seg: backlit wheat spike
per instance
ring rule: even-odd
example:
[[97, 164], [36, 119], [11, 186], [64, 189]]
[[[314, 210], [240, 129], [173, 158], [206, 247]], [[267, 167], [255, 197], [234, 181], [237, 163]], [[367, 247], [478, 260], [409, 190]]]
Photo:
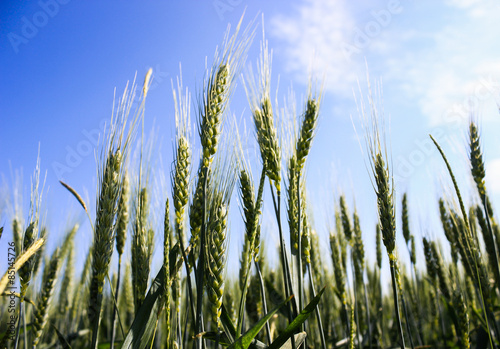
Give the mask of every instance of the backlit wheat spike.
[[389, 177], [387, 168], [381, 154], [380, 153], [375, 156], [375, 178], [377, 185], [377, 198], [379, 210], [379, 216], [381, 227], [383, 241], [389, 255], [392, 259], [395, 246], [395, 221], [392, 191], [389, 184]]
[[90, 283], [88, 316], [91, 329], [91, 348], [96, 349], [98, 344], [98, 336], [101, 314], [105, 277], [107, 275], [115, 242], [116, 227], [118, 204], [120, 196], [124, 167], [129, 154], [130, 145], [136, 133], [138, 120], [144, 116], [145, 100], [151, 81], [151, 71], [148, 71], [138, 103], [130, 121], [129, 118], [135, 99], [135, 80], [129, 91], [128, 84], [122, 96], [118, 101], [117, 106], [113, 105], [113, 112], [109, 126], [105, 130], [103, 141], [100, 145], [100, 155], [98, 159], [98, 188], [92, 252], [92, 274]]
[[120, 259], [123, 254], [127, 235], [128, 224], [129, 220], [129, 210], [130, 192], [130, 188], [129, 177], [128, 172], [125, 172], [122, 180], [120, 197], [118, 205], [118, 219], [116, 225], [116, 247]]
[[222, 62], [219, 66], [215, 75], [211, 76], [204, 101], [203, 112], [200, 125], [200, 137], [203, 150], [202, 156], [203, 162], [203, 166], [208, 167], [217, 149], [219, 135], [222, 122], [222, 116], [226, 106], [228, 98], [230, 83], [229, 71], [230, 67], [226, 64]]
[[459, 343], [460, 349], [470, 349], [469, 326], [469, 318], [468, 314], [467, 307], [465, 300], [461, 292], [455, 291], [453, 294], [453, 306], [457, 314], [458, 320], [457, 332]]
[[489, 199], [486, 193], [485, 182], [485, 168], [480, 143], [480, 137], [475, 123], [471, 120], [469, 128], [470, 143], [469, 141], [471, 169], [472, 176], [476, 184], [485, 212], [486, 229], [482, 229], [483, 236], [488, 240], [486, 246], [492, 269], [496, 280], [497, 287], [500, 291], [498, 285], [500, 282], [500, 273], [499, 256], [492, 226], [495, 224]]
[[244, 169], [241, 169], [239, 176], [239, 185], [245, 228], [244, 242], [241, 260], [240, 275], [240, 289], [243, 290], [244, 288], [248, 273], [250, 269], [254, 251], [254, 241], [256, 237], [255, 204], [255, 202], [253, 182], [248, 172]]
[[359, 219], [356, 209], [353, 214], [353, 245], [352, 252], [355, 272], [355, 276], [357, 285], [362, 285], [364, 282], [363, 278], [365, 258], [365, 254], [364, 245], [362, 239], [362, 234]]
[[152, 243], [151, 230], [148, 225], [149, 205], [149, 196], [147, 188], [142, 188], [138, 194], [135, 207], [135, 216], [133, 226], [133, 231], [131, 251], [132, 259], [132, 277], [134, 289], [134, 301], [136, 312], [138, 311], [145, 297], [149, 279], [149, 274], [153, 248]]
[[174, 310], [173, 309], [173, 314], [175, 314], [178, 320], [181, 315], [181, 305], [182, 297], [181, 284], [182, 280], [181, 279], [181, 275], [180, 271], [174, 275], [172, 281], [172, 295]]
[[[43, 244], [39, 251], [35, 254], [33, 264], [33, 275], [36, 276], [40, 267], [42, 259], [44, 258], [45, 252], [45, 244]], [[40, 237], [47, 241], [47, 239], [48, 231], [46, 227], [42, 227], [40, 234]]]
[[[476, 205], [475, 212], [479, 226], [481, 229], [482, 236], [484, 241], [484, 245], [487, 253], [489, 263], [492, 270], [495, 270], [495, 262], [496, 264], [495, 255], [496, 251], [495, 250], [495, 242], [490, 233], [487, 224], [485, 217], [483, 213], [483, 209], [479, 206]], [[498, 283], [500, 280], [497, 279]]]
[[272, 114], [272, 108], [270, 100], [267, 98], [262, 101], [260, 108], [253, 111], [253, 116], [257, 134], [257, 139], [261, 151], [261, 155], [266, 167], [268, 177], [274, 182], [275, 186], [279, 189], [281, 180], [280, 151]]
[[[74, 263], [74, 243], [71, 239], [71, 243], [68, 249], [66, 260], [66, 264], [64, 272], [64, 276], [61, 285], [61, 291], [59, 300], [58, 304], [59, 308], [59, 312], [62, 316], [68, 313], [72, 300], [71, 296], [73, 291]], [[61, 253], [61, 258], [63, 258], [63, 253]]]
[[335, 227], [337, 234], [337, 238], [339, 246], [340, 252], [340, 256], [344, 271], [345, 270], [347, 269], [347, 244], [344, 233], [343, 232], [342, 222], [340, 210], [338, 207], [335, 210]]
[[223, 204], [222, 199], [214, 198], [213, 204], [219, 204], [211, 209], [209, 214], [208, 235], [208, 296], [211, 306], [211, 310], [212, 320], [216, 328], [220, 328], [221, 324], [220, 319], [222, 302], [222, 298], [224, 290], [224, 269], [226, 261], [226, 254], [227, 234], [226, 230], [227, 224], [227, 207]]
[[475, 280], [474, 269], [474, 264], [472, 252], [470, 246], [470, 241], [468, 231], [465, 227], [465, 224], [462, 218], [454, 211], [450, 211], [450, 221], [452, 229], [453, 238], [456, 242], [458, 252], [461, 258], [462, 263], [467, 274]]
[[472, 309], [477, 308], [476, 298], [475, 289], [472, 278], [465, 277], [465, 289], [467, 301], [467, 305]]
[[191, 159], [191, 151], [187, 138], [182, 135], [178, 137], [177, 144], [177, 150], [174, 164], [175, 168], [173, 176], [173, 195], [175, 214], [175, 222], [176, 232], [180, 238], [184, 239], [185, 208], [188, 202], [189, 194], [190, 163]]
[[382, 241], [381, 235], [381, 231], [380, 226], [377, 222], [376, 227], [376, 257], [378, 269], [381, 269], [382, 265], [382, 258], [381, 239]]
[[339, 201], [340, 211], [340, 215], [342, 224], [342, 228], [347, 241], [351, 244], [353, 232], [352, 231], [352, 227], [350, 219], [350, 215], [348, 211], [344, 196], [342, 195], [341, 194]]
[[362, 98], [358, 107], [365, 131], [365, 141], [372, 173], [374, 180], [373, 184], [377, 198], [378, 213], [382, 236], [382, 239], [386, 248], [390, 263], [395, 314], [401, 348], [405, 348], [405, 342], [399, 309], [398, 292], [400, 284], [398, 269], [397, 257], [395, 252], [396, 240], [396, 228], [394, 202], [394, 180], [390, 171], [389, 166], [386, 162], [388, 157], [380, 118], [381, 109], [379, 104], [381, 96], [380, 94], [373, 95], [369, 84], [369, 112], [367, 112]]
[[314, 98], [311, 96], [309, 96], [307, 101], [300, 132], [297, 142], [296, 147], [297, 161], [300, 168], [302, 169], [304, 165], [306, 158], [309, 153], [316, 128], [319, 114], [319, 98]]
[[355, 341], [356, 329], [357, 325], [355, 321], [355, 311], [354, 306], [351, 306], [350, 319], [350, 324], [349, 343], [349, 349], [354, 349], [355, 347]]
[[15, 246], [16, 252], [18, 253], [22, 251], [22, 242], [21, 229], [21, 225], [19, 219], [15, 217], [12, 222], [12, 227], [13, 239]]
[[226, 110], [228, 106], [230, 97], [235, 85], [235, 78], [240, 71], [240, 67], [244, 64], [246, 53], [253, 36], [253, 32], [250, 26], [243, 32], [241, 38], [238, 38], [241, 24], [241, 19], [233, 35], [229, 37], [229, 27], [221, 49], [216, 51], [213, 64], [204, 84], [199, 110], [199, 130], [202, 148], [202, 167], [208, 167], [212, 161], [218, 146], [221, 128]]
[[[301, 234], [301, 255], [303, 262], [307, 264], [311, 263], [311, 228], [307, 213], [306, 213], [304, 209], [304, 214], [302, 215]], [[305, 205], [305, 200], [301, 200], [301, 207], [303, 202]]]
[[294, 154], [289, 160], [288, 165], [288, 182], [287, 195], [288, 199], [287, 208], [289, 228], [290, 232], [290, 236], [291, 250], [293, 255], [296, 255], [298, 251], [298, 241], [299, 235], [298, 229], [299, 225], [298, 208], [298, 187], [299, 185], [298, 180], [298, 176], [299, 170], [297, 164], [297, 160]]
[[235, 181], [234, 154], [222, 158], [222, 152], [217, 159], [213, 174], [210, 175], [209, 183], [207, 210], [208, 208], [207, 217], [208, 217], [206, 234], [206, 250], [201, 252], [206, 254], [205, 272], [208, 298], [210, 305], [210, 312], [213, 324], [215, 326], [214, 330], [222, 328], [220, 318], [221, 314], [222, 298], [224, 291], [224, 279], [227, 251], [227, 224], [228, 210], [231, 196]]
[[485, 195], [485, 184], [484, 180], [485, 176], [485, 171], [481, 148], [480, 147], [480, 139], [478, 131], [476, 126], [472, 120], [469, 126], [469, 138], [471, 170], [473, 178], [476, 184], [479, 193], [481, 198]]
[[430, 241], [430, 246], [432, 253], [434, 264], [434, 266], [438, 281], [440, 290], [446, 298], [446, 299], [451, 300], [451, 293], [448, 278], [445, 272], [444, 268], [444, 264], [436, 244], [434, 241]]
[[197, 181], [194, 189], [193, 198], [190, 208], [189, 216], [191, 231], [190, 246], [191, 244], [193, 251], [198, 245], [199, 237], [203, 216], [203, 186], [206, 180], [204, 172], [201, 166], [198, 171]]
[[402, 217], [402, 228], [403, 236], [405, 240], [405, 243], [408, 245], [410, 238], [409, 216], [408, 211], [407, 194], [405, 193], [404, 193], [402, 201]]
[[257, 140], [260, 149], [261, 157], [266, 169], [266, 173], [269, 179], [272, 180], [277, 189], [280, 190], [281, 184], [281, 154], [273, 110], [271, 102], [270, 85], [272, 58], [272, 51], [270, 54], [267, 41], [263, 38], [261, 45], [260, 57], [257, 66], [257, 70], [258, 82], [256, 82], [251, 68], [245, 76], [244, 86], [251, 109], [256, 132]]
[[116, 152], [108, 154], [103, 171], [99, 196], [97, 206], [97, 212], [94, 236], [94, 241], [92, 249], [92, 274], [90, 283], [89, 308], [88, 314], [90, 323], [94, 323], [99, 321], [102, 302], [102, 297], [106, 274], [107, 274], [113, 250], [114, 240], [114, 224], [116, 215], [120, 189], [120, 173], [122, 158], [122, 153], [118, 149]]
[[48, 319], [51, 302], [60, 262], [59, 249], [56, 249], [53, 254], [48, 265], [44, 267], [48, 270], [44, 275], [42, 282], [42, 289], [38, 300], [33, 323], [33, 347], [37, 346]]
[[340, 243], [338, 238], [338, 234], [330, 233], [330, 243], [332, 254], [332, 258], [334, 269], [335, 280], [336, 288], [336, 293], [338, 297], [342, 304], [346, 304], [346, 298], [345, 281], [346, 283], [345, 271], [342, 260]]
[[[26, 293], [28, 287], [31, 280], [32, 272], [36, 260], [36, 256], [32, 256], [20, 269], [19, 274], [21, 285], [21, 295], [23, 298]], [[35, 222], [31, 222], [25, 232], [23, 240], [23, 251], [25, 251], [33, 244], [37, 237], [37, 228], [35, 228]]]
[[445, 235], [448, 240], [450, 244], [453, 262], [456, 263], [458, 260], [458, 253], [457, 248], [458, 248], [457, 244], [458, 244], [453, 231], [453, 226], [450, 217], [448, 216], [447, 209], [445, 205], [444, 201], [441, 197], [439, 200], [439, 204], [440, 218]]
[[412, 234], [410, 237], [410, 251], [411, 251], [410, 255], [411, 263], [414, 265], [416, 265], [417, 260], [416, 259], [416, 255], [417, 255], [416, 251], [416, 247], [415, 238]]
[[322, 260], [321, 255], [321, 251], [319, 239], [318, 235], [314, 229], [310, 230], [311, 250], [311, 266], [314, 274], [315, 282], [316, 288], [324, 283], [322, 281], [324, 273]]
[[260, 217], [262, 213], [261, 209], [263, 201], [263, 193], [265, 181], [265, 169], [264, 167], [262, 172], [257, 193], [254, 212], [255, 212], [254, 218], [256, 227], [254, 242], [254, 258], [256, 262], [259, 261], [260, 257], [261, 237], [260, 239], [261, 227], [259, 223]]

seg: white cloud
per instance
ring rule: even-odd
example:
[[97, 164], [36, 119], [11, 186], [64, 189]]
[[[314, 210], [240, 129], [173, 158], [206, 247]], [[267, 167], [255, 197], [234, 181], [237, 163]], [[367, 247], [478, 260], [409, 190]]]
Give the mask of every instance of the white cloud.
[[[500, 81], [500, 48], [495, 44], [500, 27], [500, 7], [495, 0], [447, 0], [446, 5], [427, 2], [401, 2], [400, 11], [393, 11], [387, 22], [379, 14], [387, 13], [392, 0], [387, 0], [369, 4], [362, 4], [363, 8], [351, 9], [346, 1], [303, 0], [294, 15], [280, 15], [271, 19], [271, 35], [282, 43], [280, 57], [285, 59], [285, 68], [303, 82], [307, 81], [312, 61], [317, 71], [327, 73], [327, 90], [342, 96], [351, 96], [356, 77], [364, 75], [364, 56], [371, 70], [383, 77], [385, 85], [392, 85], [394, 91], [400, 91], [402, 96], [394, 96], [408, 101], [408, 105], [414, 105], [427, 119], [431, 126], [457, 124], [467, 120], [471, 109], [487, 114], [496, 109], [495, 99], [500, 95], [500, 89], [496, 81]], [[360, 51], [346, 59], [345, 48], [347, 43]]]
[[478, 4], [479, 2], [480, 4], [480, 0], [449, 0], [445, 2], [449, 5], [454, 6], [461, 8], [467, 8]]
[[350, 13], [347, 9], [343, 0], [329, 2], [313, 0], [305, 0], [297, 9], [296, 15], [292, 16], [279, 15], [271, 19], [270, 23], [271, 35], [278, 40], [278, 49], [282, 49], [281, 57], [286, 57], [285, 69], [294, 75], [300, 82], [307, 82], [313, 66], [315, 73], [327, 74], [327, 88], [341, 94], [350, 93], [350, 86], [355, 80], [351, 62], [347, 60], [341, 48], [343, 43], [348, 42], [347, 36], [348, 28], [352, 27], [354, 22]]
[[492, 194], [500, 194], [500, 158], [499, 158], [491, 160], [487, 163], [486, 168], [486, 181], [488, 190], [492, 192]]

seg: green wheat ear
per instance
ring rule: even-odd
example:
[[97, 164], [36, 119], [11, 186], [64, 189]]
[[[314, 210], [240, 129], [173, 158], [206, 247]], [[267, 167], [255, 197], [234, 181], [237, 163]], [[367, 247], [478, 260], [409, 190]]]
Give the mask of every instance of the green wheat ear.
[[317, 232], [313, 229], [311, 229], [310, 232], [311, 247], [310, 251], [311, 255], [311, 266], [313, 271], [313, 275], [315, 279], [315, 285], [319, 285], [323, 284], [323, 277], [325, 274], [322, 261], [321, 254], [319, 239]]
[[209, 214], [208, 235], [208, 292], [208, 299], [211, 305], [211, 310], [212, 320], [217, 329], [221, 327], [220, 315], [221, 317], [222, 298], [224, 290], [224, 269], [226, 261], [226, 244], [227, 235], [226, 231], [227, 223], [227, 207], [221, 203], [217, 198], [216, 202], [220, 202], [220, 206], [211, 210]]
[[105, 278], [108, 273], [109, 266], [113, 252], [115, 241], [117, 214], [124, 168], [128, 156], [130, 145], [135, 135], [138, 120], [143, 117], [144, 111], [145, 99], [150, 86], [152, 70], [150, 69], [146, 75], [139, 104], [131, 121], [128, 120], [131, 109], [135, 99], [135, 84], [132, 85], [132, 94], [127, 87], [117, 106], [116, 113], [114, 108], [109, 128], [101, 146], [101, 153], [98, 165], [98, 187], [96, 213], [92, 250], [91, 269], [91, 276], [89, 290], [88, 318], [91, 329], [91, 349], [97, 348], [99, 335], [98, 336], [101, 315]]
[[383, 241], [389, 255], [392, 259], [395, 246], [395, 220], [392, 190], [389, 184], [389, 177], [388, 170], [382, 156], [379, 152], [375, 157], [374, 165], [375, 171], [375, 179], [377, 186], [377, 199], [379, 210], [379, 216]]
[[352, 229], [352, 225], [350, 219], [350, 215], [343, 195], [341, 195], [339, 200], [340, 212], [341, 221], [342, 225], [342, 229], [346, 238], [346, 240], [350, 243], [351, 243], [353, 234]]
[[120, 197], [118, 205], [118, 218], [116, 232], [116, 248], [120, 259], [124, 251], [124, 248], [126, 240], [127, 231], [129, 219], [129, 210], [130, 192], [130, 188], [129, 177], [128, 172], [125, 172], [122, 180]]
[[134, 300], [136, 312], [140, 308], [145, 297], [148, 284], [153, 248], [153, 231], [148, 227], [149, 204], [149, 195], [146, 188], [142, 188], [139, 192], [136, 201], [135, 215], [131, 249], [132, 259], [132, 275], [134, 290]]
[[409, 216], [408, 209], [407, 197], [407, 193], [403, 193], [402, 206], [402, 228], [403, 236], [405, 240], [405, 242], [408, 246], [410, 239]]
[[[301, 239], [301, 255], [303, 262], [307, 264], [311, 263], [311, 228], [307, 213], [306, 214], [305, 209], [302, 220]], [[301, 200], [302, 203], [305, 203], [305, 200]]]
[[245, 89], [252, 113], [257, 138], [262, 160], [264, 164], [266, 173], [268, 177], [274, 184], [278, 191], [280, 191], [281, 185], [281, 151], [271, 102], [270, 85], [272, 57], [269, 51], [267, 41], [263, 40], [261, 43], [261, 50], [260, 57], [257, 68], [258, 82], [256, 82], [251, 67], [245, 76], [244, 85]]
[[299, 137], [297, 141], [296, 148], [297, 159], [299, 167], [302, 169], [304, 165], [305, 161], [310, 150], [313, 138], [317, 124], [319, 113], [319, 99], [309, 97], [307, 101], [302, 124]]
[[360, 225], [359, 218], [357, 211], [355, 210], [353, 214], [353, 231], [354, 235], [353, 240], [353, 246], [352, 251], [355, 273], [356, 281], [357, 285], [362, 285], [364, 282], [363, 275], [365, 263], [365, 253], [364, 246], [362, 238], [362, 233]]
[[346, 291], [345, 286], [346, 280], [345, 271], [342, 259], [341, 252], [341, 244], [339, 240], [340, 236], [337, 232], [337, 234], [331, 233], [330, 236], [330, 242], [334, 272], [336, 289], [335, 291], [341, 303], [345, 305], [347, 301], [346, 296]]
[[452, 304], [457, 313], [458, 321], [457, 332], [459, 343], [459, 347], [462, 349], [470, 349], [469, 326], [469, 317], [465, 300], [462, 293], [456, 290], [453, 294], [453, 300]]
[[206, 258], [205, 269], [207, 291], [212, 321], [215, 330], [219, 330], [221, 327], [222, 299], [224, 291], [225, 282], [224, 277], [227, 253], [227, 222], [229, 205], [236, 178], [234, 164], [234, 154], [224, 154], [220, 153], [216, 160], [213, 172], [210, 172], [208, 180], [208, 191], [206, 241], [205, 250], [199, 253], [205, 253]]
[[185, 208], [188, 202], [189, 194], [190, 161], [191, 155], [190, 150], [190, 146], [186, 137], [180, 136], [177, 143], [177, 150], [175, 162], [175, 171], [173, 177], [173, 196], [175, 212], [175, 225], [178, 238], [183, 238], [183, 234], [185, 217]]
[[380, 270], [382, 266], [382, 258], [381, 239], [382, 241], [381, 232], [380, 226], [377, 222], [376, 227], [376, 257], [378, 269]]
[[254, 253], [255, 252], [254, 248], [257, 230], [256, 224], [255, 197], [253, 183], [248, 172], [244, 169], [242, 169], [239, 174], [240, 194], [243, 211], [243, 215], [245, 226], [245, 232], [243, 249], [241, 258], [240, 277], [240, 289], [243, 290], [245, 286], [245, 281], [249, 272]]
[[100, 191], [97, 208], [97, 212], [94, 236], [94, 242], [92, 250], [92, 275], [90, 283], [89, 308], [89, 320], [91, 324], [99, 321], [102, 302], [102, 297], [105, 280], [113, 250], [114, 240], [114, 223], [117, 212], [117, 205], [119, 197], [120, 187], [120, 171], [122, 159], [121, 153], [118, 149], [116, 152], [110, 152], [106, 160], [102, 178]]
[[34, 316], [33, 329], [33, 346], [35, 347], [39, 342], [43, 331], [46, 325], [48, 319], [51, 302], [60, 262], [60, 253], [59, 249], [56, 249], [53, 254], [48, 265], [46, 265], [42, 282], [42, 290], [40, 295], [38, 301]]
[[[66, 315], [70, 309], [71, 297], [73, 290], [74, 264], [74, 241], [70, 240], [71, 242], [68, 249], [66, 260], [66, 264], [65, 268], [64, 275], [61, 285], [61, 290], [65, 291], [60, 293], [59, 304], [59, 314]], [[61, 250], [61, 258], [64, 258], [64, 254]]]
[[485, 189], [485, 184], [484, 180], [485, 176], [485, 170], [484, 163], [480, 146], [480, 139], [478, 131], [476, 125], [471, 120], [469, 127], [469, 137], [471, 170], [473, 178], [476, 184], [479, 193], [482, 199], [486, 192]]
[[299, 234], [298, 230], [300, 217], [298, 215], [298, 202], [299, 204], [298, 195], [299, 188], [298, 176], [299, 171], [296, 158], [294, 155], [289, 159], [288, 166], [288, 186], [287, 191], [288, 201], [288, 205], [287, 209], [290, 234], [290, 238], [291, 248], [292, 254], [296, 255], [298, 252], [298, 244]]

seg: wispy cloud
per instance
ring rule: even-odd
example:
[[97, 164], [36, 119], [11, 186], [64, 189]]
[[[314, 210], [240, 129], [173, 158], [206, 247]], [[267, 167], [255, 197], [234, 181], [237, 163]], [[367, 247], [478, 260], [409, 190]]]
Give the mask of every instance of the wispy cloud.
[[286, 57], [284, 68], [299, 80], [306, 83], [311, 72], [322, 75], [323, 73], [327, 74], [327, 89], [339, 94], [351, 93], [350, 84], [356, 79], [352, 69], [352, 63], [346, 59], [341, 49], [342, 43], [347, 42], [348, 30], [355, 24], [350, 12], [345, 5], [344, 1], [333, 1], [329, 2], [313, 0], [307, 0], [297, 7], [295, 15], [279, 15], [271, 19], [270, 28], [272, 37], [278, 40], [277, 49], [282, 51], [280, 57]]
[[500, 158], [498, 158], [489, 161], [486, 166], [486, 181], [487, 187], [492, 193], [497, 195], [500, 194], [500, 183], [497, 178], [500, 178]]
[[[371, 70], [383, 77], [385, 85], [390, 84], [399, 95], [393, 98], [403, 98], [416, 107], [432, 126], [461, 123], [466, 120], [471, 111], [481, 111], [488, 114], [496, 108], [495, 102], [500, 90], [500, 48], [494, 44], [499, 30], [500, 5], [494, 0], [449, 0], [443, 3], [404, 1], [380, 1], [363, 4], [363, 9], [350, 7], [345, 1], [326, 2], [321, 0], [304, 0], [292, 15], [281, 15], [271, 19], [271, 35], [281, 43], [281, 58], [285, 60], [285, 68], [301, 81], [307, 81], [312, 62], [316, 71], [327, 73], [326, 89], [338, 95], [349, 96], [357, 76], [363, 73], [365, 57]], [[353, 54], [346, 56], [346, 47], [354, 48]]]

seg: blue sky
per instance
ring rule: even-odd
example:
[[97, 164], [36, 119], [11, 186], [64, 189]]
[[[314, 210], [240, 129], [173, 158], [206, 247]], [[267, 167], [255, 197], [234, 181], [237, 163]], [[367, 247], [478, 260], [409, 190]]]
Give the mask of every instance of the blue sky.
[[[350, 2], [346, 0], [246, 1], [242, 0], [143, 2], [43, 0], [38, 2], [2, 1], [0, 5], [0, 163], [2, 186], [1, 222], [8, 228], [3, 240], [10, 238], [13, 172], [23, 170], [25, 218], [27, 211], [30, 176], [34, 169], [39, 144], [42, 169], [46, 179], [43, 207], [53, 243], [60, 241], [69, 221], [80, 220], [84, 225], [79, 233], [81, 255], [89, 247], [91, 234], [76, 202], [57, 182], [62, 179], [77, 189], [94, 207], [96, 182], [96, 165], [93, 151], [88, 147], [111, 114], [114, 88], [119, 95], [134, 76], [141, 82], [149, 66], [153, 68], [154, 78], [146, 106], [145, 122], [146, 134], [153, 128], [158, 140], [155, 160], [158, 182], [164, 182], [154, 199], [160, 203], [170, 191], [169, 176], [174, 134], [174, 112], [171, 83], [178, 75], [181, 62], [184, 85], [192, 92], [194, 101], [203, 81], [206, 58], [209, 64], [228, 24], [235, 25], [245, 10], [244, 26], [255, 18], [259, 26], [247, 61], [255, 64], [259, 50], [261, 13], [265, 18], [266, 37], [273, 52], [273, 92], [277, 87], [280, 104], [291, 85], [297, 96], [297, 112], [301, 112], [310, 74], [325, 81], [320, 124], [307, 165], [308, 190], [316, 227], [326, 247], [328, 224], [332, 224], [334, 194], [345, 193], [352, 209], [355, 201], [361, 216], [368, 251], [373, 249], [376, 202], [367, 167], [367, 156], [361, 152], [358, 136], [363, 137], [354, 95], [366, 94], [367, 66], [372, 80], [382, 81], [384, 111], [387, 129], [386, 136], [391, 151], [398, 203], [403, 192], [407, 191], [410, 197], [413, 231], [418, 238], [424, 234], [441, 237], [436, 201], [442, 193], [452, 194], [449, 180], [437, 152], [429, 144], [428, 133], [435, 134], [449, 156], [462, 187], [471, 185], [466, 159], [466, 124], [471, 110], [479, 114], [487, 167], [487, 184], [496, 204], [500, 198], [500, 182], [493, 181], [500, 175], [500, 138], [496, 135], [500, 122], [497, 105], [500, 89], [500, 48], [496, 45], [500, 4], [494, 0], [460, 0], [432, 1], [386, 0]], [[231, 225], [230, 258], [235, 261], [241, 248], [242, 229], [235, 197]], [[250, 113], [243, 88], [239, 82], [230, 110], [251, 129]], [[277, 242], [270, 205], [266, 205], [264, 223], [266, 238], [270, 244]], [[256, 148], [251, 131], [247, 147]], [[466, 197], [475, 200], [474, 193], [466, 193]], [[400, 254], [406, 256], [406, 251], [400, 246]], [[260, 164], [253, 165], [256, 175]], [[192, 107], [192, 121], [197, 118]]]

